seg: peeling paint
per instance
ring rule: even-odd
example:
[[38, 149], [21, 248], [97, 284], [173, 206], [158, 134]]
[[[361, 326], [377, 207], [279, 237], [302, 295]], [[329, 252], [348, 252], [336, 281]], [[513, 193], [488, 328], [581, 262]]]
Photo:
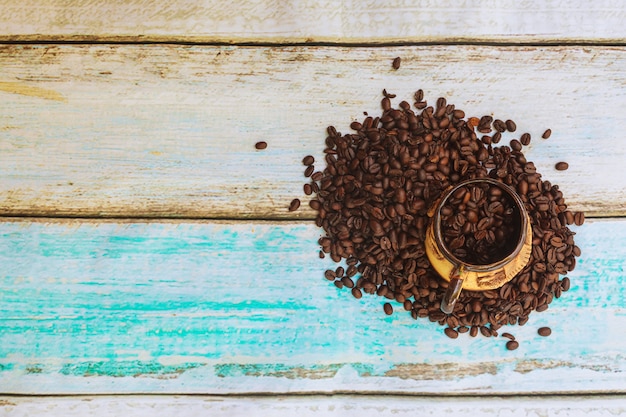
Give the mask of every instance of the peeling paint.
[[456, 364], [458, 363], [442, 363], [440, 364], [400, 364], [396, 365], [384, 374], [387, 377], [397, 377], [403, 379], [426, 380], [452, 380], [461, 377], [474, 376], [486, 374], [497, 375], [497, 363]]
[[8, 82], [0, 81], [0, 91], [16, 94], [35, 97], [51, 100], [63, 102], [67, 102], [67, 99], [62, 95], [56, 91], [32, 86], [23, 83], [13, 82]]
[[166, 366], [154, 361], [149, 362], [137, 361], [92, 361], [64, 365], [60, 371], [61, 374], [67, 375], [88, 377], [93, 376], [126, 377], [137, 377], [148, 376], [167, 379], [174, 378], [188, 370], [200, 367], [204, 365], [199, 363], [190, 363], [173, 366]]
[[310, 367], [296, 366], [290, 366], [282, 364], [221, 364], [215, 366], [215, 372], [218, 377], [233, 377], [242, 376], [265, 377], [273, 377], [293, 379], [318, 379], [333, 378], [343, 365], [341, 364], [315, 365]]

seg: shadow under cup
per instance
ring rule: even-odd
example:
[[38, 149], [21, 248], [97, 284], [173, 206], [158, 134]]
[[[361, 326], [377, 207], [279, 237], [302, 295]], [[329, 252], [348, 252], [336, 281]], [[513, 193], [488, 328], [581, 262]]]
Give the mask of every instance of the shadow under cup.
[[[523, 202], [518, 194], [508, 185], [490, 178], [482, 178], [463, 181], [447, 191], [435, 205], [432, 220], [427, 230], [425, 242], [426, 252], [430, 262], [439, 275], [449, 283], [441, 303], [441, 310], [447, 314], [451, 314], [462, 290], [479, 291], [495, 289], [500, 287], [515, 277], [528, 263], [532, 248], [532, 231], [529, 217]], [[492, 248], [495, 255], [491, 258], [489, 263], [480, 263], [469, 261], [458, 256], [446, 245], [444, 237], [444, 228], [442, 224], [442, 210], [459, 189], [473, 184], [477, 185], [485, 184], [489, 187], [498, 187], [512, 203], [512, 212], [507, 213], [513, 232], [507, 236], [503, 244]]]

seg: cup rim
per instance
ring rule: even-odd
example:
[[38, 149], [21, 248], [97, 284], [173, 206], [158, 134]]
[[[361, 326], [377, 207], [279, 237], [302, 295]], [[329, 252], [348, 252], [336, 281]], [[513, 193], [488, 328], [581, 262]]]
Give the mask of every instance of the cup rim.
[[[476, 178], [460, 182], [445, 192], [437, 205], [433, 219], [434, 223], [433, 227], [435, 240], [445, 258], [457, 267], [473, 272], [488, 272], [496, 270], [502, 267], [519, 255], [525, 243], [528, 224], [528, 215], [525, 206], [518, 193], [510, 186], [498, 180], [489, 177], [487, 178]], [[518, 242], [513, 250], [502, 259], [490, 264], [473, 264], [463, 261], [452, 254], [444, 243], [441, 224], [441, 210], [450, 197], [457, 190], [462, 187], [474, 183], [488, 183], [499, 187], [510, 196], [517, 207], [520, 218], [520, 230]]]

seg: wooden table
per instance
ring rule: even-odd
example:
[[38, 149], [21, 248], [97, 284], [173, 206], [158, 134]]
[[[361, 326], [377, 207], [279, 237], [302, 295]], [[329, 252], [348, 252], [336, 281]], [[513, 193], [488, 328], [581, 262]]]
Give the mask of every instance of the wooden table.
[[[626, 5], [612, 1], [503, 1], [496, 4], [448, 1], [322, 2], [310, 0], [289, 3], [267, 0], [221, 2], [173, 0], [161, 4], [131, 0], [81, 2], [0, 0], [0, 394], [1, 415], [280, 415], [558, 415], [611, 415], [626, 413], [626, 144]], [[432, 102], [441, 95], [470, 114], [512, 118], [535, 137], [526, 153], [546, 179], [560, 185], [571, 209], [585, 211], [588, 221], [574, 230], [583, 254], [571, 276], [572, 288], [544, 312], [532, 314], [526, 327], [511, 327], [521, 348], [507, 352], [503, 338], [446, 338], [442, 327], [400, 311], [384, 317], [381, 297], [354, 298], [324, 281], [323, 272], [333, 262], [317, 258], [319, 230], [313, 223], [312, 209], [286, 210], [292, 198], [304, 198], [301, 158], [309, 153], [321, 159], [328, 124], [346, 132], [351, 121], [379, 113], [382, 88], [397, 94], [396, 104], [421, 87]], [[536, 335], [539, 326], [550, 326], [554, 333], [546, 339]], [[568, 171], [555, 171], [555, 162], [568, 161]], [[554, 132], [549, 140], [537, 139], [547, 127]], [[253, 144], [263, 139], [270, 146], [258, 152]], [[395, 56], [403, 58], [399, 71], [390, 66]]]

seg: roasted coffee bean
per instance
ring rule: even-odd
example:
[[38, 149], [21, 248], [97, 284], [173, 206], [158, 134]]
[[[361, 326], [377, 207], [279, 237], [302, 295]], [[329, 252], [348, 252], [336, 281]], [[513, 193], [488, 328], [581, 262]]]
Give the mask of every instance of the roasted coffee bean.
[[471, 329], [470, 327], [470, 332], [469, 332], [471, 337], [476, 337], [478, 333], [478, 327], [477, 327], [474, 325], [472, 325]]
[[510, 141], [510, 147], [515, 151], [521, 151], [522, 147], [522, 146], [521, 142], [515, 139], [514, 139]]
[[514, 121], [509, 119], [510, 120], [506, 120], [505, 125], [506, 125], [506, 129], [510, 132], [515, 132], [516, 130], [516, 125]]
[[507, 126], [506, 123], [499, 119], [495, 119], [493, 123], [493, 126], [496, 131], [501, 133], [506, 131], [507, 130]]
[[511, 334], [507, 332], [503, 332], [501, 336], [507, 338], [511, 340], [515, 340], [515, 336], [514, 336]]
[[521, 135], [520, 140], [521, 144], [525, 146], [527, 146], [530, 144], [531, 140], [531, 136], [529, 133], [525, 133]]
[[348, 288], [352, 288], [354, 287], [354, 283], [351, 279], [346, 276], [345, 276], [341, 278], [341, 280], [342, 284]]
[[450, 338], [454, 339], [458, 338], [458, 333], [455, 329], [448, 327], [444, 329], [444, 333]]
[[563, 171], [568, 169], [569, 168], [569, 164], [566, 162], [559, 162], [555, 164], [555, 166], [556, 170]]
[[313, 164], [315, 160], [313, 156], [309, 155], [307, 156], [305, 156], [302, 161], [303, 165], [308, 166]]
[[550, 327], [540, 327], [538, 330], [538, 334], [541, 336], [546, 337], [551, 335], [552, 331]]
[[312, 165], [310, 165], [305, 169], [304, 174], [305, 177], [310, 177], [313, 173], [315, 169], [316, 168]]
[[548, 139], [551, 135], [551, 129], [547, 129], [547, 131], [546, 129], [542, 135], [543, 140], [544, 139]]
[[583, 212], [576, 212], [574, 215], [574, 222], [576, 226], [580, 226], [584, 223], [585, 217]]
[[519, 347], [519, 343], [518, 342], [514, 340], [511, 340], [506, 343], [506, 348], [509, 350], [515, 350]]
[[362, 293], [360, 289], [355, 287], [353, 288], [352, 288], [351, 292], [354, 297], [358, 299], [362, 298]]
[[301, 203], [299, 199], [298, 200], [297, 198], [292, 200], [289, 206], [289, 211], [293, 211], [297, 210], [300, 206]]
[[383, 306], [384, 311], [386, 315], [391, 315], [393, 312], [393, 308], [390, 303], [385, 303]]
[[400, 68], [401, 62], [401, 58], [399, 57], [397, 57], [393, 59], [392, 65], [393, 69], [398, 70]]
[[267, 143], [263, 141], [260, 141], [255, 144], [255, 148], [258, 150], [263, 150], [267, 148]]
[[306, 196], [307, 195], [311, 195], [313, 192], [312, 185], [308, 183], [305, 183], [303, 186], [303, 190]]

